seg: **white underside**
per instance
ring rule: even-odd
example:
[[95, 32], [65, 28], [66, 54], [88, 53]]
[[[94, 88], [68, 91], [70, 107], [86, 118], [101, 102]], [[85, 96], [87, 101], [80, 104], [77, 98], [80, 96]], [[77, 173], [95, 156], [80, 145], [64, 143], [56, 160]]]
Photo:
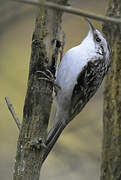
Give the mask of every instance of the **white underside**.
[[[96, 52], [95, 52], [91, 49], [94, 49], [94, 43], [88, 43], [88, 47], [87, 48], [87, 43], [84, 43], [82, 42], [83, 43], [67, 51], [65, 55], [64, 55], [60, 64], [57, 69], [56, 76], [56, 84], [62, 89], [58, 92], [56, 100], [57, 104], [64, 106], [63, 105], [63, 104], [70, 100], [74, 87], [77, 82], [77, 78], [80, 73], [85, 65], [86, 65], [91, 58], [91, 62], [92, 61], [96, 60], [98, 58]], [[85, 49], [85, 44], [86, 44], [86, 48]], [[103, 58], [100, 56], [99, 54], [100, 58]], [[61, 103], [62, 101], [62, 105]]]
[[[92, 62], [98, 59], [102, 59], [103, 57], [101, 54], [97, 53], [97, 46], [94, 42], [93, 37], [91, 33], [91, 31], [90, 30], [87, 36], [82, 42], [81, 44], [67, 51], [66, 53], [63, 57], [60, 64], [59, 65], [56, 72], [56, 84], [62, 89], [58, 89], [56, 99], [57, 111], [56, 116], [56, 120], [58, 121], [62, 118], [64, 113], [68, 113], [68, 112], [70, 105], [72, 94], [74, 88], [77, 82], [77, 80], [78, 76], [83, 69], [86, 64], [90, 61], [92, 61]], [[57, 117], [60, 117], [59, 120]]]

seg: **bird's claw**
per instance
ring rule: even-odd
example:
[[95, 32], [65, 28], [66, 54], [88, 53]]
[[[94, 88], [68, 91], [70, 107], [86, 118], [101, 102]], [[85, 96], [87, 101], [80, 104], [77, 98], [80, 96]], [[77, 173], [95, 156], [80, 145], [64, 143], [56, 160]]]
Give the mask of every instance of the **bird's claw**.
[[53, 83], [54, 85], [55, 79], [55, 78], [51, 71], [50, 72], [47, 68], [45, 72], [43, 71], [37, 71], [37, 73], [40, 73], [44, 75], [46, 77], [40, 77], [37, 79], [40, 79], [48, 81]]
[[[44, 75], [46, 77], [39, 77], [38, 79], [44, 80], [52, 83], [55, 89], [55, 93], [57, 90], [57, 89], [61, 89], [60, 86], [57, 85], [55, 81], [55, 77], [54, 76], [50, 70], [46, 69], [45, 73], [44, 71], [37, 71], [37, 73], [40, 73]], [[47, 75], [47, 73], [48, 73], [48, 74]]]

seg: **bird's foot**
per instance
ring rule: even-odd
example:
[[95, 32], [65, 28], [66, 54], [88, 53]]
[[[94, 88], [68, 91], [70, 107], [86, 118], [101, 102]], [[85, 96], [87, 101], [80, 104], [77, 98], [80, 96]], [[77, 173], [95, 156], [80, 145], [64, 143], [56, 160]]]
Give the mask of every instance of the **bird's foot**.
[[56, 84], [55, 79], [55, 77], [54, 76], [50, 70], [46, 69], [46, 71], [37, 71], [37, 73], [40, 73], [44, 75], [46, 77], [39, 77], [38, 79], [44, 80], [52, 83], [55, 89], [55, 93], [57, 90], [58, 89], [62, 89]]
[[47, 69], [44, 71], [40, 71], [42, 70], [37, 71], [37, 73], [40, 73], [44, 75], [46, 77], [40, 77], [37, 79], [40, 79], [48, 81], [54, 84], [55, 80], [55, 78], [51, 71]]

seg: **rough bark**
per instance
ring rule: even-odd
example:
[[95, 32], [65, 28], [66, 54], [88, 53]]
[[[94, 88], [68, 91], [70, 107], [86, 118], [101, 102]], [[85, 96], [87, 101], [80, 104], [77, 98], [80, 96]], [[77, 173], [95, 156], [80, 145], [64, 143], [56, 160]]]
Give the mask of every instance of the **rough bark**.
[[[103, 120], [104, 126], [103, 149], [102, 157], [101, 180], [121, 180], [121, 25], [115, 25], [107, 23], [103, 25], [103, 30], [107, 37], [111, 45], [112, 49], [112, 64], [111, 69], [105, 80], [104, 101], [104, 116]], [[107, 14], [108, 16], [112, 16], [117, 18], [121, 18], [121, 1], [119, 0], [109, 0], [109, 6], [107, 10]]]
[[[42, 148], [38, 149], [36, 145], [37, 140], [41, 137], [44, 142], [44, 138], [45, 140], [47, 129], [50, 113], [52, 101], [53, 84], [45, 80], [39, 79], [45, 76], [41, 73], [36, 72], [41, 70], [42, 71], [47, 72], [44, 70], [49, 69], [54, 75], [56, 61], [57, 61], [58, 52], [58, 48], [57, 44], [55, 40], [59, 38], [59, 34], [62, 14], [60, 11], [54, 10], [49, 10], [42, 7], [39, 11], [38, 15], [36, 19], [35, 28], [32, 39], [32, 49], [30, 61], [29, 74], [28, 81], [28, 85], [23, 113], [23, 117], [22, 128], [21, 128], [17, 145], [17, 150], [15, 166], [15, 170], [13, 178], [15, 180], [39, 180], [41, 164], [42, 154]], [[51, 0], [51, 1], [63, 4], [66, 4], [67, 0]]]

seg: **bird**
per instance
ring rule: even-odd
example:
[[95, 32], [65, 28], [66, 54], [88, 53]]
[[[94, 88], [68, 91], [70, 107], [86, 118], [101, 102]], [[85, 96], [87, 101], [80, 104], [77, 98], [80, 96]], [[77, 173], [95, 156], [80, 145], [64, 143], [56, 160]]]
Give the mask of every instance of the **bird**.
[[58, 87], [56, 93], [56, 114], [54, 122], [52, 126], [47, 135], [45, 143], [46, 147], [43, 154], [43, 162], [44, 162], [56, 142], [64, 129], [81, 111], [84, 107], [97, 91], [109, 69], [111, 62], [111, 50], [109, 44], [103, 36], [99, 30], [98, 31], [86, 17], [85, 19], [89, 26], [89, 31], [87, 35], [82, 42], [78, 45], [68, 50], [62, 58], [58, 67], [56, 71], [56, 78], [55, 82]]

